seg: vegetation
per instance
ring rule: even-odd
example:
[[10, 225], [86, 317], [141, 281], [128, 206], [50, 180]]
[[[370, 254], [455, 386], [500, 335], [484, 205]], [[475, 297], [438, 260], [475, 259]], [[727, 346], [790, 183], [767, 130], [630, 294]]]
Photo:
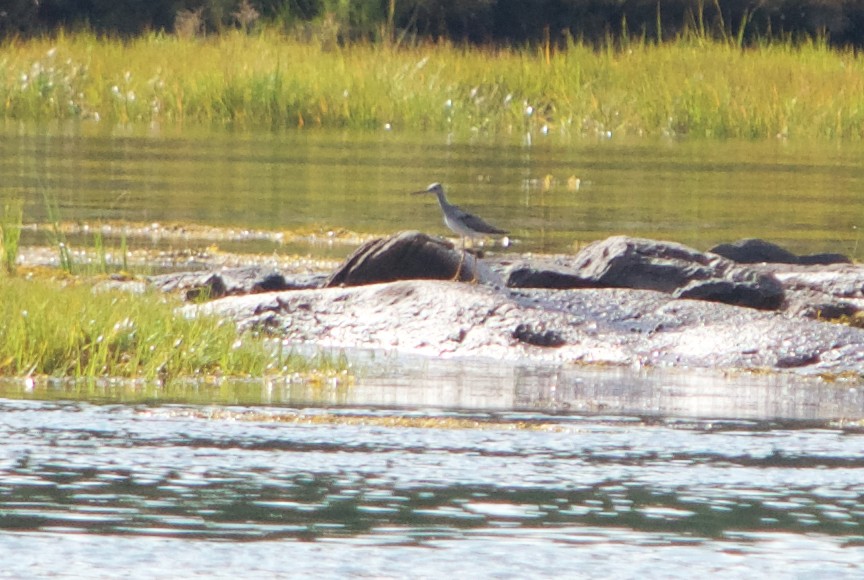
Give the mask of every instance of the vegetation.
[[856, 0], [554, 0], [533, 1], [517, 0], [242, 0], [111, 0], [5, 0], [0, 16], [0, 35], [36, 35], [63, 29], [89, 28], [100, 34], [131, 37], [154, 31], [188, 35], [221, 33], [234, 29], [253, 31], [265, 25], [298, 36], [313, 36], [340, 42], [363, 40], [398, 42], [407, 38], [440, 39], [489, 45], [520, 45], [558, 40], [570, 36], [601, 44], [609, 34], [622, 38], [637, 34], [656, 40], [672, 38], [688, 28], [708, 26], [721, 35], [735, 29], [748, 44], [770, 36], [826, 36], [837, 46], [864, 46], [864, 3]]
[[115, 291], [96, 291], [92, 284], [67, 279], [63, 281], [41, 279], [37, 281], [4, 276], [0, 281], [0, 375], [28, 376], [35, 375], [81, 378], [107, 377], [158, 380], [164, 384], [178, 378], [205, 378], [215, 376], [259, 376], [272, 373], [287, 374], [315, 370], [320, 373], [337, 372], [345, 369], [345, 362], [300, 357], [251, 333], [239, 334], [234, 324], [225, 320], [204, 316], [189, 318], [178, 315], [175, 302], [165, 295], [148, 294], [140, 295]]
[[20, 199], [7, 202], [0, 210], [0, 256], [0, 278], [4, 275], [13, 275], [16, 271], [23, 216], [23, 203]]
[[[177, 312], [179, 299], [157, 292], [138, 294], [127, 291], [99, 289], [96, 278], [71, 277], [82, 272], [105, 274], [115, 267], [109, 263], [102, 232], [94, 231], [92, 252], [99, 264], [74, 263], [55, 201], [46, 196], [45, 202], [52, 221], [51, 243], [57, 248], [60, 271], [46, 274], [27, 267], [21, 273], [17, 262], [23, 215], [22, 200], [14, 200], [1, 207], [0, 220], [0, 376], [43, 376], [79, 379], [141, 379], [162, 386], [179, 381], [206, 380], [224, 377], [260, 377], [270, 375], [298, 377], [306, 383], [341, 377], [347, 374], [347, 361], [324, 355], [302, 356], [283, 350], [281, 343], [252, 332], [240, 333], [233, 322], [210, 316], [185, 317]], [[124, 272], [127, 266], [125, 234], [121, 239], [121, 251]]]
[[6, 118], [36, 121], [75, 119], [88, 122], [163, 125], [218, 124], [241, 128], [343, 127], [347, 128], [448, 131], [456, 134], [550, 132], [568, 136], [619, 133], [702, 137], [864, 139], [864, 61], [854, 51], [833, 49], [823, 42], [768, 42], [742, 50], [737, 36], [716, 40], [696, 31], [660, 44], [641, 38], [609, 43], [601, 51], [573, 39], [564, 48], [502, 49], [456, 47], [446, 43], [397, 48], [387, 44], [360, 43], [344, 46], [298, 41], [269, 30], [252, 35], [236, 32], [200, 39], [154, 34], [126, 42], [83, 33], [26, 41], [8, 40], [0, 52], [0, 114]]

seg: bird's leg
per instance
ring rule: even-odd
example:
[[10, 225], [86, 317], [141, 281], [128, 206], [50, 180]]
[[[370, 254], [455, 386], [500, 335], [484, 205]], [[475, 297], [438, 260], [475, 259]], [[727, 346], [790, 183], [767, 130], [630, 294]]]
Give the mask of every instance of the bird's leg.
[[[471, 284], [478, 284], [478, 254], [476, 250], [472, 252], [473, 256], [473, 262], [472, 275]], [[471, 244], [473, 250], [475, 250], [473, 240]]]
[[459, 281], [461, 274], [462, 267], [465, 259], [465, 237], [461, 235], [461, 240], [462, 244], [461, 247], [460, 260], [455, 272], [454, 276], [451, 281]]
[[471, 252], [469, 252], [463, 248], [463, 261], [466, 255], [470, 255], [473, 260], [473, 265], [471, 270], [472, 274], [472, 277], [470, 281], [473, 285], [478, 283], [477, 273], [478, 263], [478, 257], [477, 252], [475, 248], [473, 238], [471, 241]]

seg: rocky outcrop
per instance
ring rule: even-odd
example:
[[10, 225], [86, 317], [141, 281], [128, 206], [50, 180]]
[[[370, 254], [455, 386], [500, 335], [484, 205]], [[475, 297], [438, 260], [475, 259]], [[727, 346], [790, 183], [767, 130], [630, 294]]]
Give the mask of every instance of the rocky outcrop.
[[[287, 280], [264, 272], [231, 272], [152, 278], [163, 289], [207, 288], [209, 293], [226, 297], [186, 307], [187, 314], [205, 312], [232, 318], [243, 328], [265, 329], [288, 341], [328, 347], [387, 349], [441, 356], [494, 358], [499, 360], [708, 369], [772, 369], [808, 374], [826, 373], [864, 377], [864, 329], [814, 319], [845, 316], [854, 321], [864, 307], [864, 268], [854, 265], [810, 266], [784, 263], [743, 265], [678, 244], [617, 236], [592, 245], [573, 257], [486, 260], [457, 250], [448, 242], [416, 232], [405, 232], [361, 247], [326, 279]], [[451, 282], [459, 268], [459, 280], [479, 282], [471, 285]], [[264, 281], [277, 290], [244, 295], [233, 294], [266, 290]]]
[[714, 301], [762, 309], [776, 309], [782, 304], [784, 296], [781, 284], [770, 274], [743, 267], [716, 255], [702, 253], [681, 244], [620, 236], [616, 236], [591, 244], [569, 260], [559, 259], [554, 264], [523, 262], [511, 265], [505, 271], [505, 283], [511, 287], [577, 288], [600, 287], [639, 288], [669, 293], [676, 297]]
[[527, 290], [509, 291], [482, 286], [430, 280], [411, 280], [355, 287], [304, 290], [225, 298], [200, 305], [186, 306], [188, 313], [203, 312], [232, 318], [247, 328], [267, 329], [290, 342], [309, 343], [324, 347], [389, 349], [444, 357], [479, 357], [516, 361], [688, 368], [793, 370], [800, 373], [864, 374], [864, 330], [719, 303], [681, 299], [656, 291], [624, 289]]

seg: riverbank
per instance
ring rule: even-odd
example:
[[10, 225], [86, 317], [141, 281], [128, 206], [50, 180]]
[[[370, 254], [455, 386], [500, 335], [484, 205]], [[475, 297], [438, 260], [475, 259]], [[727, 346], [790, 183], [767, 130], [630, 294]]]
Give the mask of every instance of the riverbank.
[[159, 385], [191, 380], [210, 382], [227, 377], [258, 377], [273, 375], [317, 380], [334, 377], [346, 378], [347, 363], [334, 356], [299, 356], [291, 349], [267, 341], [267, 337], [255, 332], [239, 333], [234, 323], [217, 317], [182, 317], [177, 314], [178, 299], [161, 293], [121, 291], [102, 285], [91, 277], [72, 277], [59, 272], [43, 271], [41, 275], [16, 277], [0, 274], [0, 376], [63, 378], [69, 380], [133, 379]]
[[561, 51], [467, 48], [443, 44], [400, 47], [366, 44], [344, 46], [298, 41], [267, 30], [255, 35], [234, 33], [200, 39], [154, 34], [126, 42], [82, 33], [26, 41], [8, 40], [2, 45], [6, 73], [0, 76], [0, 114], [4, 119], [29, 122], [74, 121], [100, 126], [139, 125], [148, 127], [206, 125], [280, 130], [315, 127], [397, 131], [448, 131], [457, 139], [482, 134], [531, 138], [548, 134], [565, 140], [585, 136], [635, 135], [710, 138], [861, 140], [864, 136], [864, 111], [857, 104], [864, 87], [864, 60], [852, 51], [837, 50], [818, 42], [773, 41], [745, 50], [734, 44], [693, 35], [661, 44], [636, 39], [600, 50], [575, 41]]
[[[198, 377], [287, 375], [299, 370], [344, 375], [348, 363], [321, 357], [314, 362], [293, 353], [297, 346], [310, 351], [375, 350], [448, 358], [482, 358], [546, 365], [694, 370], [780, 372], [831, 380], [861, 381], [862, 269], [838, 253], [797, 255], [756, 239], [721, 245], [704, 254], [679, 244], [618, 236], [592, 244], [575, 255], [542, 256], [513, 254], [465, 259], [450, 242], [415, 232], [404, 233], [366, 243], [338, 267], [332, 262], [289, 257], [236, 255], [210, 249], [168, 264], [162, 251], [141, 252], [134, 258], [75, 252], [74, 265], [83, 276], [60, 270], [56, 250], [27, 248], [21, 253], [17, 276], [0, 278], [0, 291], [7, 310], [0, 332], [6, 343], [0, 353], [6, 375], [140, 378], [160, 381]], [[159, 264], [148, 276], [85, 270], [102, 264], [137, 263], [146, 255]], [[227, 235], [224, 230], [204, 228], [188, 232], [201, 237]], [[462, 284], [451, 282], [457, 268]], [[82, 313], [69, 322], [68, 312]]]

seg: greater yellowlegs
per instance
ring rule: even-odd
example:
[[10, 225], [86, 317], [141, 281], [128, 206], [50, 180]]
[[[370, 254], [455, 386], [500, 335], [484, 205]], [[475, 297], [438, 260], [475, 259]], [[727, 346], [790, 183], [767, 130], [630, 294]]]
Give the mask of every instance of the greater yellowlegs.
[[448, 202], [442, 185], [436, 182], [429, 185], [426, 189], [414, 192], [415, 195], [426, 194], [436, 194], [447, 227], [460, 236], [462, 244], [462, 258], [456, 272], [455, 279], [459, 276], [464, 258], [466, 237], [471, 239], [493, 235], [506, 235], [508, 232], [491, 225], [478, 216], [465, 211], [459, 207]]

